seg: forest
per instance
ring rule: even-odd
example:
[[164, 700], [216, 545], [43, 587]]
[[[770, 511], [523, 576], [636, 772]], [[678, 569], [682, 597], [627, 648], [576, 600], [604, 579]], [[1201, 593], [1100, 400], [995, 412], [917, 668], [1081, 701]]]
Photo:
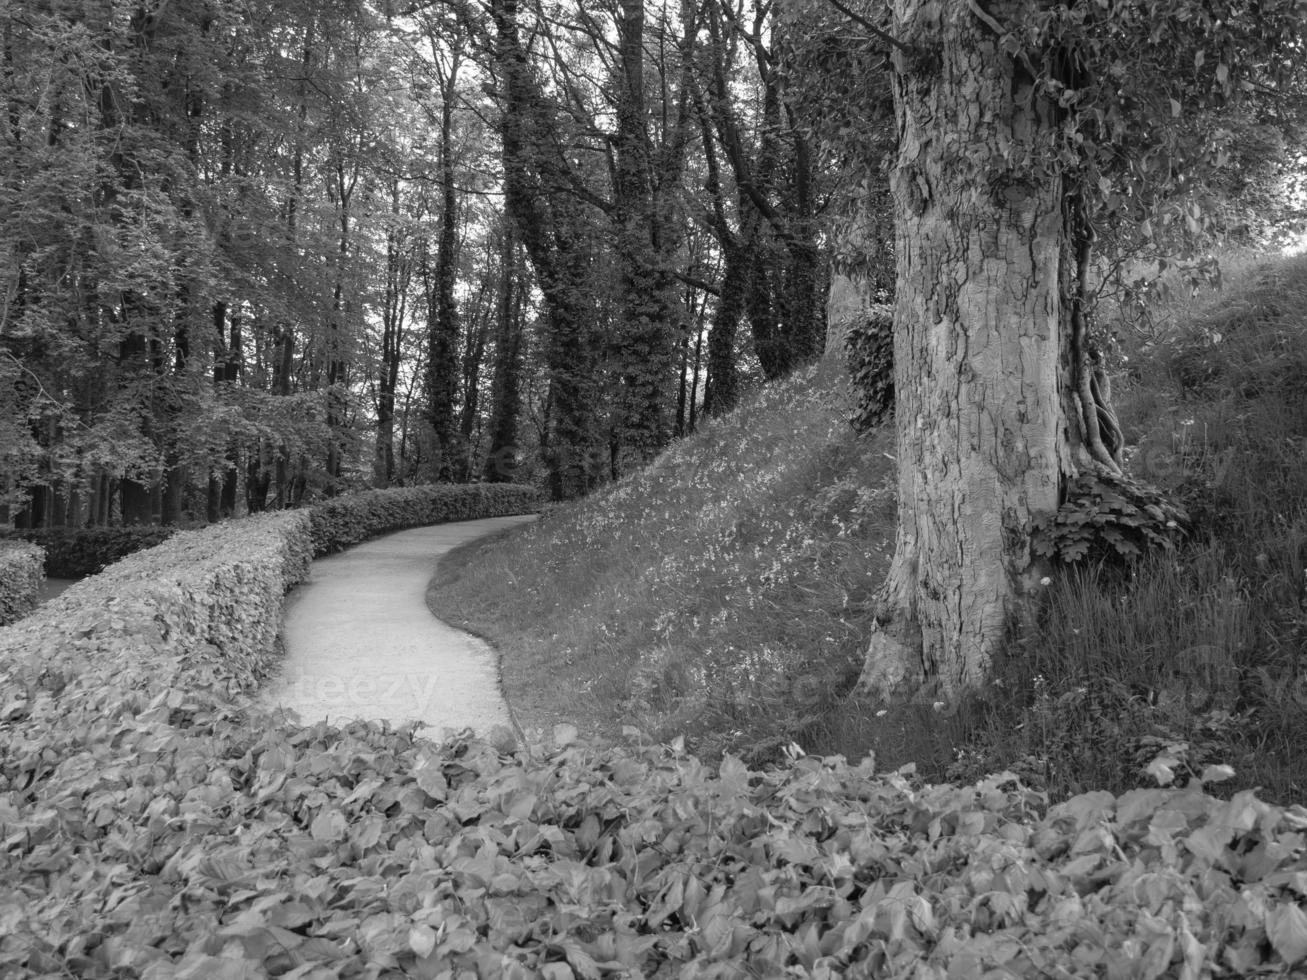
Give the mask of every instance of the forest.
[[355, 489], [430, 481], [540, 480], [557, 500], [581, 495], [650, 459], [704, 416], [729, 411], [743, 386], [779, 377], [822, 350], [831, 259], [852, 215], [865, 218], [876, 289], [892, 289], [882, 170], [891, 120], [888, 86], [872, 84], [855, 117], [828, 80], [861, 74], [878, 51], [833, 8], [748, 2], [516, 5], [222, 2], [9, 4], [0, 13], [3, 42], [0, 234], [1, 503], [19, 527], [205, 522]]

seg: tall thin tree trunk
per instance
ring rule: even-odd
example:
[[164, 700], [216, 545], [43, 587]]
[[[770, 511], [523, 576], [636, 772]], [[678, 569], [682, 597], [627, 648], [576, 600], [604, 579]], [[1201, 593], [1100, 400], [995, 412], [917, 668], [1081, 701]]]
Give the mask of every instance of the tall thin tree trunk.
[[[694, 351], [693, 370], [690, 392], [690, 398], [688, 432], [693, 433], [697, 427], [697, 412], [696, 393], [699, 387], [701, 373], [704, 333], [702, 319], [697, 324], [697, 333]], [[705, 390], [705, 404], [706, 402], [706, 388]]]
[[335, 163], [335, 196], [338, 209], [337, 265], [334, 276], [332, 310], [328, 325], [326, 419], [328, 431], [328, 445], [326, 472], [329, 479], [327, 494], [339, 491], [347, 440], [346, 427], [348, 364], [345, 342], [345, 323], [352, 300], [345, 296], [347, 269], [351, 245], [351, 203], [358, 176], [358, 161], [355, 155], [352, 173], [347, 174], [342, 156], [338, 154]]
[[486, 351], [493, 312], [485, 309], [485, 294], [487, 283], [483, 278], [481, 290], [473, 306], [476, 312], [470, 324], [465, 338], [462, 368], [462, 386], [463, 400], [459, 423], [459, 455], [456, 461], [454, 475], [457, 482], [467, 483], [473, 474], [472, 458], [476, 448], [474, 437], [480, 415], [480, 395], [481, 371]]
[[736, 370], [735, 353], [737, 327], [746, 306], [749, 271], [753, 260], [744, 249], [732, 244], [724, 246], [723, 276], [720, 296], [714, 313], [713, 324], [708, 336], [708, 383], [703, 409], [704, 415], [715, 416], [731, 411], [738, 401], [738, 379]]
[[391, 215], [396, 224], [387, 234], [385, 291], [382, 306], [382, 349], [377, 378], [377, 421], [376, 448], [373, 470], [374, 486], [388, 487], [395, 476], [395, 449], [394, 444], [397, 384], [402, 352], [407, 292], [411, 279], [412, 260], [408, 245], [397, 227], [400, 210], [400, 185], [397, 179], [391, 183]]
[[490, 482], [510, 482], [514, 474], [516, 461], [520, 404], [520, 376], [522, 368], [523, 328], [520, 305], [515, 299], [522, 293], [517, 280], [521, 272], [517, 259], [517, 247], [510, 221], [503, 221], [501, 228], [500, 280], [495, 313], [495, 356], [492, 379], [489, 431], [490, 441], [483, 471], [484, 478]]
[[502, 147], [507, 205], [534, 267], [546, 314], [544, 353], [549, 375], [548, 426], [541, 441], [551, 496], [558, 501], [584, 495], [599, 483], [602, 458], [595, 403], [597, 356], [588, 285], [591, 272], [586, 229], [558, 147], [557, 133], [517, 32], [517, 0], [492, 0], [491, 6], [497, 30], [495, 60], [501, 75], [505, 104], [502, 120]]

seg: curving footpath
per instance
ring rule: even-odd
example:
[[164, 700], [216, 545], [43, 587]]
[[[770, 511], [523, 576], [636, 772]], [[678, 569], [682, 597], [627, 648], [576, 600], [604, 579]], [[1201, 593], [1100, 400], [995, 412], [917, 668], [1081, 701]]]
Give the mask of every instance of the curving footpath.
[[511, 718], [501, 692], [496, 653], [482, 641], [433, 618], [425, 603], [425, 594], [439, 557], [462, 543], [534, 519], [535, 514], [436, 525], [393, 533], [312, 562], [310, 577], [288, 597], [282, 626], [286, 654], [282, 673], [271, 680], [259, 697], [266, 705], [294, 710], [306, 725], [318, 721], [387, 720], [397, 725], [416, 720], [429, 728], [422, 734], [435, 738], [467, 728], [488, 737], [498, 726], [511, 727]]

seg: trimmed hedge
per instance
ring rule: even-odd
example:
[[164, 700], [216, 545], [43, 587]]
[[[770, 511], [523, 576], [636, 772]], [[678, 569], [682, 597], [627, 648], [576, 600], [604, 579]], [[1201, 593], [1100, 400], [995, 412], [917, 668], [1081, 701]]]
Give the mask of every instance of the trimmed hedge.
[[77, 579], [96, 574], [126, 556], [162, 543], [177, 532], [180, 528], [146, 525], [133, 525], [122, 527], [52, 528], [22, 529], [6, 532], [1, 536], [33, 542], [45, 550], [45, 573], [47, 577]]
[[[84, 579], [17, 626], [0, 631], [0, 691], [12, 684], [36, 690], [52, 684], [60, 691], [73, 677], [90, 676], [97, 684], [124, 677], [139, 687], [150, 677], [169, 679], [198, 670], [207, 681], [232, 685], [235, 690], [251, 690], [266, 673], [276, 649], [283, 595], [306, 575], [310, 560], [383, 533], [408, 527], [530, 512], [539, 507], [539, 492], [528, 486], [490, 484], [387, 489], [330, 499], [304, 510], [271, 513], [192, 530], [131, 528], [116, 541], [142, 540], [137, 532], [154, 531], [166, 540], [114, 563], [102, 573]], [[35, 568], [39, 588], [39, 548], [12, 541], [15, 564]]]
[[[307, 508], [312, 518], [316, 556], [332, 553], [375, 536], [411, 527], [534, 512], [541, 506], [539, 491], [533, 487], [510, 484], [479, 484], [475, 485], [437, 485], [369, 491], [320, 501]], [[123, 558], [166, 541], [183, 528], [133, 524], [125, 527], [45, 528], [0, 531], [0, 545], [7, 539], [32, 542], [45, 550], [45, 576], [53, 578], [79, 579], [94, 575]]]
[[538, 511], [541, 505], [540, 492], [534, 487], [511, 484], [474, 484], [470, 485], [436, 485], [375, 490], [334, 498], [315, 504], [310, 508], [315, 557], [333, 553], [372, 537], [407, 528], [443, 523], [523, 514]]
[[40, 547], [24, 541], [0, 541], [0, 626], [5, 626], [24, 616], [34, 608], [43, 579], [44, 553]]
[[99, 575], [82, 580], [28, 618], [0, 632], [0, 689], [40, 700], [42, 694], [98, 698], [107, 684], [128, 689], [184, 681], [187, 686], [211, 682], [237, 690], [251, 690], [265, 673], [275, 652], [283, 594], [306, 576], [311, 555], [308, 514], [285, 512], [214, 525], [200, 530], [179, 532], [158, 546], [127, 557]]
[[[540, 505], [535, 488], [490, 484], [389, 489], [330, 499], [301, 511], [285, 511], [221, 523], [196, 530], [157, 529], [167, 540], [120, 560], [101, 573], [84, 579], [18, 625], [0, 631], [0, 689], [61, 690], [75, 677], [91, 677], [93, 687], [115, 678], [139, 687], [155, 677], [170, 683], [184, 673], [193, 688], [199, 677], [240, 690], [254, 689], [274, 658], [284, 593], [306, 576], [310, 560], [380, 534], [408, 527], [530, 512]], [[13, 543], [10, 547], [21, 554], [40, 556], [37, 548]]]

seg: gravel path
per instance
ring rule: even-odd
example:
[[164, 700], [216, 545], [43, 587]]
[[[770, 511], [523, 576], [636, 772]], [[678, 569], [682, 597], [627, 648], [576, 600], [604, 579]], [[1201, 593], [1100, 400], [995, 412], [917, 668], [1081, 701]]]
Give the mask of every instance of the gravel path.
[[313, 562], [309, 579], [288, 596], [283, 626], [286, 655], [282, 673], [270, 680], [261, 695], [264, 704], [292, 709], [307, 724], [325, 719], [338, 722], [351, 719], [386, 720], [399, 724], [416, 720], [429, 727], [423, 734], [434, 738], [466, 728], [489, 737], [501, 726], [511, 731], [510, 717], [500, 689], [496, 653], [482, 641], [433, 618], [425, 603], [425, 593], [440, 556], [459, 544], [535, 518], [528, 515], [438, 525], [398, 532]]

